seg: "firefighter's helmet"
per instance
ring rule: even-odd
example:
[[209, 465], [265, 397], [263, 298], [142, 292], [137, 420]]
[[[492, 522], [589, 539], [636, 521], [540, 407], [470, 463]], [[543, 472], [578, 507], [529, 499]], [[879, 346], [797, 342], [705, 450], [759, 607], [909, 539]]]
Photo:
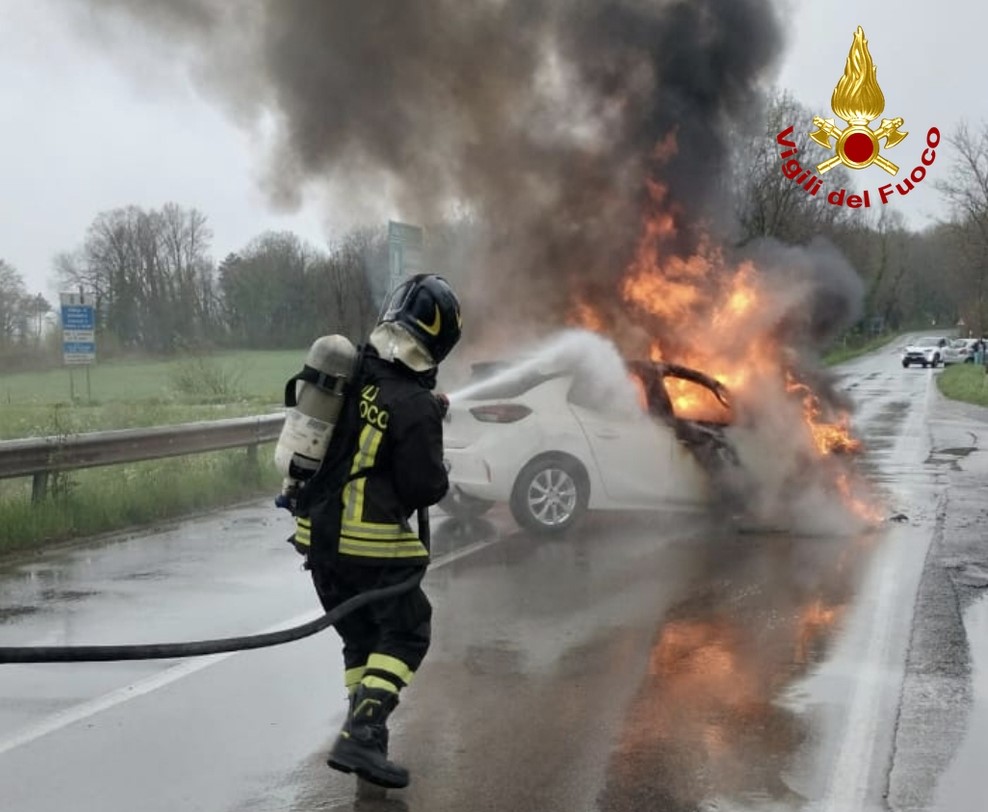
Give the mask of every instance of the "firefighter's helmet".
[[394, 323], [400, 324], [420, 342], [437, 365], [447, 356], [460, 339], [462, 323], [459, 300], [447, 281], [438, 275], [428, 274], [417, 274], [399, 285], [390, 296], [379, 324]]

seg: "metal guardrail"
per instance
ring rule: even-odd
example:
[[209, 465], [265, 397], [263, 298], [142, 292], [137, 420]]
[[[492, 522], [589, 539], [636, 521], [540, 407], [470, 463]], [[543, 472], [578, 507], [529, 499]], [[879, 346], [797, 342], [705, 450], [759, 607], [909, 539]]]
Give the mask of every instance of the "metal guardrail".
[[284, 413], [145, 428], [115, 430], [73, 435], [44, 437], [0, 442], [0, 479], [34, 476], [32, 496], [36, 501], [46, 495], [48, 475], [52, 473], [242, 447], [255, 455], [257, 445], [278, 439], [284, 420]]

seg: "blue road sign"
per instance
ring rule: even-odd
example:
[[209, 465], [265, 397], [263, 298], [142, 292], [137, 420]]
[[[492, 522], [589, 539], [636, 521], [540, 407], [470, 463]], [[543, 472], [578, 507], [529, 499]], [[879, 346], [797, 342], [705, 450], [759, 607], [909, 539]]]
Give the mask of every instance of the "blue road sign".
[[95, 326], [95, 317], [93, 305], [63, 305], [61, 310], [62, 312], [62, 325], [63, 329], [76, 330], [94, 330]]
[[67, 355], [95, 355], [95, 342], [63, 342], [63, 352]]

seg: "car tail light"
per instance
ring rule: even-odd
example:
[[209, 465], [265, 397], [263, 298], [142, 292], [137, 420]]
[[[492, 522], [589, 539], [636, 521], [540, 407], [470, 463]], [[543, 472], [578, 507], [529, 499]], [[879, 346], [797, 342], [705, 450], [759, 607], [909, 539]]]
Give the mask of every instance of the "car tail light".
[[468, 410], [478, 421], [490, 423], [511, 423], [516, 422], [531, 414], [531, 409], [526, 406], [518, 404], [491, 404], [493, 405], [477, 406]]

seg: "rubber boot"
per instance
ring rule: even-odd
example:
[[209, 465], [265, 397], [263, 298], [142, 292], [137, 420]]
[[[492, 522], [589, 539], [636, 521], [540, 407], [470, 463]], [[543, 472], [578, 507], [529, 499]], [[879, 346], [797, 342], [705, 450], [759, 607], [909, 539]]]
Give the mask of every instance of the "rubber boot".
[[370, 783], [387, 788], [403, 788], [409, 784], [409, 771], [387, 759], [388, 733], [386, 725], [387, 718], [398, 704], [397, 694], [381, 689], [368, 688], [361, 685], [354, 696], [351, 705], [351, 712], [329, 756], [328, 763], [330, 767], [348, 773], [353, 772]]
[[[352, 715], [356, 705], [356, 699], [357, 689], [348, 693], [348, 712], [344, 720], [341, 730], [341, 734], [349, 735], [350, 731]], [[383, 738], [384, 753], [387, 755], [389, 742], [389, 731], [385, 726]]]

